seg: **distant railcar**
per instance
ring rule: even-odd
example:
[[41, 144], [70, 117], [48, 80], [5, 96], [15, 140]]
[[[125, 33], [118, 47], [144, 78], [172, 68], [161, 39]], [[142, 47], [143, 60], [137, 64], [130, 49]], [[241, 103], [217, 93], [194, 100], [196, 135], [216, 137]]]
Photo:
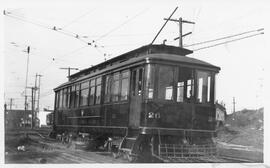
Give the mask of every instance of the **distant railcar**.
[[53, 124], [53, 116], [54, 114], [52, 112], [46, 115], [46, 123], [48, 126], [52, 126]]
[[178, 158], [197, 157], [207, 155], [212, 155], [215, 153], [214, 144], [212, 138], [215, 132], [216, 119], [215, 112], [215, 75], [219, 72], [220, 68], [203, 61], [185, 56], [193, 52], [183, 48], [165, 45], [147, 45], [113, 58], [97, 65], [81, 71], [70, 76], [69, 81], [55, 88], [55, 102], [54, 129], [55, 134], [67, 135], [71, 139], [75, 139], [82, 135], [90, 140], [95, 141], [97, 146], [100, 145], [109, 144], [110, 150], [117, 154], [122, 153], [127, 154], [129, 159], [145, 158], [149, 157], [162, 159], [171, 158]]

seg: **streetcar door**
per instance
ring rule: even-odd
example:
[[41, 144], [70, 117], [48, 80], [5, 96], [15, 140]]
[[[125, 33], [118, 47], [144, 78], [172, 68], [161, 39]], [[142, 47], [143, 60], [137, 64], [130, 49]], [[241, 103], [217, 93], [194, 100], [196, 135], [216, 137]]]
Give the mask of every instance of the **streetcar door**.
[[140, 123], [141, 107], [142, 100], [143, 84], [143, 68], [136, 68], [131, 71], [131, 90], [130, 103], [129, 122], [129, 126], [132, 127], [138, 127]]

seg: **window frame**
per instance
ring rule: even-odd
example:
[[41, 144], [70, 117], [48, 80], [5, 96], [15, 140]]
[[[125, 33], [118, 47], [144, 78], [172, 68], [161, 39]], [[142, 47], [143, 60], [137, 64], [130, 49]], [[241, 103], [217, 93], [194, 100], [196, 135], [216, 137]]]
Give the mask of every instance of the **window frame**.
[[[91, 106], [95, 105], [96, 90], [96, 78], [92, 78], [91, 80], [90, 78], [89, 92], [89, 96], [88, 105]], [[91, 96], [92, 90], [94, 92], [93, 95], [93, 96], [91, 99], [92, 94]]]
[[77, 83], [79, 84], [75, 84], [75, 100], [74, 107], [76, 108], [80, 107], [80, 93], [81, 83]]
[[[175, 79], [176, 81], [175, 77], [177, 72], [176, 70], [177, 66], [176, 65], [162, 64], [157, 64], [156, 68], [155, 69], [155, 83], [156, 83], [154, 87], [156, 91], [153, 92], [156, 93], [154, 99], [161, 101], [165, 101], [176, 102], [175, 99], [176, 99], [175, 94], [176, 91], [175, 82], [176, 84]], [[165, 95], [162, 96], [165, 96], [164, 98], [161, 98], [159, 97], [160, 91], [159, 87], [160, 83], [160, 78], [159, 80], [160, 75], [160, 71], [161, 67], [168, 67], [172, 68], [173, 72], [172, 77], [172, 91], [171, 95], [172, 99], [166, 99], [166, 91], [165, 89]]]
[[[82, 107], [90, 105], [89, 104], [89, 94], [90, 86], [90, 82], [91, 81], [87, 80], [80, 83], [80, 93], [79, 98], [80, 96], [79, 106]], [[86, 91], [84, 90], [89, 90], [87, 91], [86, 104], [82, 104], [83, 102], [82, 91]], [[87, 86], [84, 86], [85, 85]]]
[[[199, 69], [195, 69], [195, 80], [196, 78], [195, 83], [196, 83], [195, 87], [196, 93], [195, 91], [196, 103], [199, 104], [214, 104], [215, 100], [215, 79], [216, 73], [212, 71], [207, 70], [198, 68]], [[208, 89], [206, 93], [206, 101], [204, 102], [199, 102], [198, 99], [199, 92], [198, 89], [199, 85], [198, 87], [198, 72], [204, 72], [208, 74], [207, 79], [206, 77], [207, 82], [207, 90], [208, 88], [209, 88], [208, 77], [210, 76], [211, 80], [210, 78], [210, 84], [209, 101], [207, 101], [208, 97]]]
[[[128, 70], [124, 70], [120, 72], [120, 78], [119, 87], [119, 91], [120, 93], [119, 92], [120, 99], [117, 101], [129, 101], [130, 84], [130, 77], [131, 75], [130, 70], [126, 69]], [[123, 99], [122, 100], [123, 93], [122, 95], [123, 87], [123, 81], [126, 80], [127, 80], [127, 84], [126, 93], [125, 97], [127, 98]], [[126, 73], [128, 73], [126, 74], [128, 75], [123, 77], [123, 74]]]
[[[215, 100], [215, 82], [216, 72], [213, 70], [196, 66], [191, 66], [183, 64], [179, 64], [153, 63], [149, 63], [151, 64], [146, 64], [146, 69], [145, 77], [146, 79], [144, 85], [145, 83], [145, 94], [144, 99], [146, 100], [161, 101], [169, 101], [177, 103], [197, 103], [197, 96], [198, 92], [197, 87], [197, 71], [201, 71], [209, 73], [211, 77], [210, 88], [210, 100], [209, 102], [201, 103], [199, 104], [213, 104]], [[169, 100], [161, 99], [158, 98], [158, 87], [160, 66], [165, 66], [174, 67], [174, 71], [173, 88], [173, 100]], [[191, 80], [193, 81], [191, 86], [192, 88], [192, 94], [191, 99], [188, 100], [187, 94], [187, 90], [188, 86], [187, 84], [183, 86], [184, 88], [184, 94], [183, 101], [177, 101], [178, 97], [178, 86], [177, 86], [179, 78], [180, 68], [186, 68], [191, 70], [192, 76], [193, 76]], [[153, 78], [154, 84], [153, 89], [154, 87], [153, 95], [153, 99], [151, 99], [147, 98], [147, 75], [148, 67], [147, 65], [154, 66], [154, 73]], [[188, 81], [187, 79], [186, 82]]]
[[[95, 97], [94, 95], [95, 99], [94, 104], [98, 105], [101, 104], [102, 90], [102, 77], [100, 76], [99, 78], [98, 76], [95, 80]], [[97, 102], [98, 98], [97, 95], [98, 91], [97, 93], [98, 89], [98, 86], [100, 88], [99, 95], [100, 99], [99, 97], [99, 102]], [[100, 80], [99, 82], [97, 81]]]
[[106, 76], [105, 74], [104, 90], [104, 104], [110, 103], [111, 101], [111, 92], [112, 80], [112, 76], [111, 74], [107, 74]]
[[[120, 74], [121, 74], [119, 71], [112, 74], [111, 92], [110, 92], [111, 94], [111, 102], [114, 103], [119, 102], [120, 98]], [[114, 93], [115, 87], [115, 83], [118, 83], [117, 93], [118, 94], [114, 95], [115, 91]], [[115, 76], [118, 75], [118, 78], [114, 78], [114, 76]], [[117, 98], [117, 100], [114, 100], [114, 98]]]

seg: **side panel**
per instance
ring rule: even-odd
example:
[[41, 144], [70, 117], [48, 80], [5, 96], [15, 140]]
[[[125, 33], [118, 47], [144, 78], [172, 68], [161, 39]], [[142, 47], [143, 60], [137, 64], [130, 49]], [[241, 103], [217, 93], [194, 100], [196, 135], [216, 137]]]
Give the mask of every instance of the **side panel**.
[[214, 128], [214, 124], [215, 108], [211, 106], [204, 106], [186, 103], [162, 102], [155, 102], [151, 101], [151, 102], [144, 103], [144, 112], [146, 119], [146, 124], [142, 126], [150, 127], [169, 128], [194, 129], [205, 130], [213, 130]]
[[104, 105], [104, 109], [105, 119], [106, 126], [127, 126], [128, 122], [128, 116], [129, 104], [127, 103], [123, 103], [121, 104], [112, 104]]

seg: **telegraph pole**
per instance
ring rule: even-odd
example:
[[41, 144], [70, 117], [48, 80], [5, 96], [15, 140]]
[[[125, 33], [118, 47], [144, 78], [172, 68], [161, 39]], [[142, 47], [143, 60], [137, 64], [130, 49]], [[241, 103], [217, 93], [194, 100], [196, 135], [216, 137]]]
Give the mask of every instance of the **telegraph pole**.
[[[35, 78], [35, 82], [34, 87], [37, 88], [37, 78], [38, 74], [36, 72]], [[34, 96], [34, 109], [37, 109], [35, 108], [36, 96], [36, 91], [35, 89]]]
[[34, 97], [34, 93], [37, 88], [35, 87], [28, 87], [26, 88], [31, 89], [31, 98], [32, 96], [31, 105], [32, 105], [31, 110], [31, 130], [33, 128], [34, 122], [34, 110], [35, 112], [34, 105], [34, 100], [35, 102]]
[[233, 113], [235, 113], [235, 106], [236, 102], [235, 101], [235, 97], [233, 97]]
[[26, 127], [25, 121], [26, 123], [26, 117], [27, 103], [27, 88], [28, 74], [29, 61], [30, 47], [29, 45], [27, 48], [27, 64], [26, 75], [25, 90], [25, 104], [24, 119], [24, 127]]
[[64, 68], [59, 68], [61, 69], [68, 70], [68, 80], [70, 77], [70, 70], [80, 70], [77, 68], [66, 67]]
[[9, 103], [10, 107], [10, 110], [12, 110], [13, 100], [13, 98], [10, 98], [10, 105]]
[[33, 124], [34, 126], [33, 122], [34, 124], [34, 109], [35, 111], [34, 106], [35, 108], [34, 103], [35, 105], [34, 93], [35, 91], [33, 87], [31, 88], [32, 94], [32, 107], [31, 114], [32, 112], [31, 117], [31, 129], [33, 129]]
[[38, 89], [38, 93], [37, 106], [37, 110], [39, 113], [39, 109], [40, 95], [40, 84], [42, 75], [39, 74], [38, 76], [39, 78], [39, 83], [38, 81], [39, 84]]
[[7, 111], [7, 104], [5, 102], [4, 107], [4, 124], [5, 122], [4, 127], [6, 131], [7, 123], [7, 113], [6, 115]]
[[193, 32], [189, 32], [183, 35], [182, 30], [182, 23], [193, 24], [195, 24], [195, 22], [191, 22], [191, 21], [184, 20], [180, 17], [179, 19], [175, 19], [165, 18], [163, 19], [169, 21], [178, 22], [179, 24], [179, 37], [175, 38], [174, 40], [180, 39], [179, 40], [179, 47], [181, 47], [182, 49], [183, 45], [183, 37], [184, 37], [191, 34]]
[[[34, 115], [33, 113], [34, 116], [32, 117], [36, 118], [37, 116], [38, 111], [39, 113], [39, 106], [40, 90], [40, 78], [42, 75], [36, 73], [35, 78], [35, 88], [33, 98], [34, 99], [33, 103], [35, 104], [33, 104], [34, 110]], [[39, 85], [37, 88], [37, 79], [39, 76], [38, 85]], [[36, 92], [38, 89], [38, 97], [37, 99], [37, 94]], [[36, 104], [37, 101], [37, 106]]]

